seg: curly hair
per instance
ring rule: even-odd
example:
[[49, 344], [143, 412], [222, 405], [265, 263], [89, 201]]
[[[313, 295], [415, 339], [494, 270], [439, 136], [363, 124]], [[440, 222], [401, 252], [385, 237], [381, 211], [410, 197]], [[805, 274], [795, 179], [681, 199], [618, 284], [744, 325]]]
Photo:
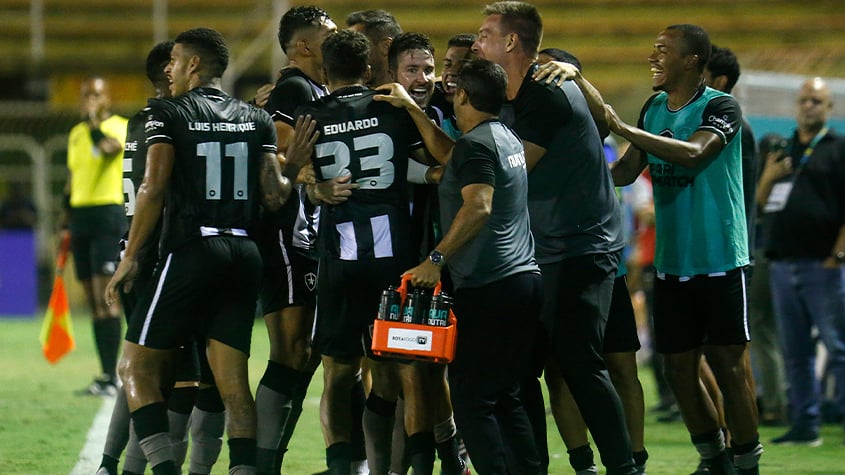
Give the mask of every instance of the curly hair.
[[222, 77], [228, 65], [229, 57], [229, 53], [224, 39], [220, 33], [215, 30], [208, 28], [196, 28], [182, 32], [175, 38], [174, 43], [183, 45], [200, 57], [201, 63], [206, 75], [210, 77]]

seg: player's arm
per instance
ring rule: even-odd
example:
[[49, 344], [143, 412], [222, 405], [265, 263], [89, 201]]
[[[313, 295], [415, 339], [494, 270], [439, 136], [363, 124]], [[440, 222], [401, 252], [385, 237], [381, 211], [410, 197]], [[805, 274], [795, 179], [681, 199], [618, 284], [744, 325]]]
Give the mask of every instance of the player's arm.
[[538, 67], [532, 77], [536, 81], [541, 81], [545, 79], [546, 84], [554, 83], [559, 86], [566, 80], [572, 80], [578, 85], [586, 100], [592, 116], [602, 138], [608, 137], [610, 131], [605, 117], [604, 108], [604, 101], [599, 91], [583, 76], [578, 68], [569, 63], [552, 61]]
[[131, 282], [137, 271], [137, 254], [144, 246], [160, 220], [164, 206], [165, 194], [172, 172], [175, 156], [175, 151], [173, 145], [169, 143], [154, 143], [147, 149], [147, 161], [144, 178], [136, 194], [135, 213], [128, 237], [127, 246], [122, 260], [106, 288], [106, 302], [114, 302], [117, 298], [117, 287], [124, 284], [127, 291], [131, 288]]
[[630, 145], [623, 156], [610, 164], [611, 175], [616, 186], [626, 186], [634, 182], [647, 165], [647, 155], [636, 147], [632, 145]]
[[263, 154], [262, 165], [260, 177], [260, 183], [262, 199], [262, 204], [268, 209], [272, 211], [278, 210], [286, 201], [290, 194], [292, 188], [292, 184], [290, 179], [282, 174], [279, 162], [275, 153], [268, 152]]
[[[444, 256], [445, 263], [461, 248], [476, 237], [484, 227], [491, 213], [494, 190], [493, 185], [482, 183], [472, 183], [464, 186], [461, 190], [461, 194], [463, 202], [454, 219], [449, 230], [434, 249]], [[414, 286], [432, 287], [440, 281], [441, 267], [432, 263], [429, 259], [425, 259], [417, 266], [404, 273], [412, 275], [411, 281]]]
[[[741, 128], [741, 111], [737, 102], [730, 96], [722, 96], [710, 100], [703, 110], [699, 127], [687, 140], [680, 140], [653, 134], [646, 131], [641, 127], [632, 126], [622, 121], [611, 106], [605, 105], [605, 115], [611, 130], [631, 142], [631, 144], [643, 151], [665, 161], [693, 169], [701, 168], [718, 155], [721, 150], [734, 138]], [[639, 122], [643, 123], [643, 113]]]
[[396, 107], [403, 108], [408, 111], [422, 138], [428, 153], [440, 164], [445, 165], [451, 157], [451, 152], [454, 145], [454, 140], [435, 124], [431, 120], [425, 113], [410, 97], [402, 86], [398, 82], [381, 86], [376, 90], [389, 92], [386, 94], [375, 95], [373, 100], [387, 102]]
[[281, 207], [289, 197], [293, 183], [303, 167], [310, 161], [314, 145], [320, 133], [316, 131], [316, 121], [312, 120], [310, 115], [298, 117], [292, 134], [288, 143], [287, 154], [284, 160], [284, 171], [281, 170], [280, 161], [276, 153], [265, 153], [261, 173], [261, 186], [264, 205], [271, 210], [275, 210]]
[[724, 145], [721, 137], [716, 133], [706, 130], [698, 130], [686, 141], [655, 135], [621, 121], [611, 106], [605, 106], [607, 120], [610, 125], [611, 130], [631, 142], [633, 147], [653, 155], [665, 161], [693, 169], [704, 166], [707, 162], [721, 151]]

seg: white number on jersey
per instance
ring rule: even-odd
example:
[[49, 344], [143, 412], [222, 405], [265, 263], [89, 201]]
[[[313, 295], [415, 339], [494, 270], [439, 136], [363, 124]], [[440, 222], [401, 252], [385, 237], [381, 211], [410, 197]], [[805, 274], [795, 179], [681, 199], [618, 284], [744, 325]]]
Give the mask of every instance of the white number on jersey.
[[[132, 179], [124, 177], [123, 180], [123, 190], [125, 197], [125, 214], [129, 217], [134, 216], [136, 194], [135, 185]], [[123, 158], [123, 171], [124, 175], [131, 174], [133, 169], [132, 158]]]
[[206, 158], [206, 200], [221, 200], [221, 192], [222, 156], [234, 159], [233, 191], [235, 200], [248, 200], [248, 148], [246, 142], [238, 142], [225, 145], [225, 150], [220, 142], [205, 142], [197, 145], [197, 156]]
[[[362, 172], [369, 170], [378, 170], [378, 174], [374, 176], [365, 176], [359, 177], [354, 181], [359, 184], [361, 189], [375, 190], [388, 188], [393, 184], [395, 177], [395, 168], [391, 160], [394, 153], [394, 147], [392, 139], [385, 133], [374, 133], [353, 138], [353, 147], [356, 154], [371, 149], [375, 149], [374, 154], [358, 156]], [[333, 157], [335, 162], [320, 167], [321, 173], [325, 179], [344, 176], [351, 174], [349, 167], [351, 156], [349, 146], [340, 140], [316, 144], [315, 151], [317, 158]]]

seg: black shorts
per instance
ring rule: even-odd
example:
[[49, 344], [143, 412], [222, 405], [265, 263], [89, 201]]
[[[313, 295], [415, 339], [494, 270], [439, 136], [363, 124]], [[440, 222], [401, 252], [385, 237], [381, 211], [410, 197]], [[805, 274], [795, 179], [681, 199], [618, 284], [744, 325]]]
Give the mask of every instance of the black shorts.
[[615, 277], [611, 303], [604, 335], [603, 353], [623, 353], [636, 352], [641, 346], [638, 335], [635, 315], [627, 285], [626, 276]]
[[158, 349], [174, 349], [194, 341], [203, 342], [209, 337], [249, 354], [261, 269], [261, 260], [256, 244], [246, 237], [216, 236], [196, 240], [162, 258], [157, 265], [154, 275], [154, 284], [143, 293], [138, 304], [129, 321], [126, 339], [143, 346]]
[[404, 260], [389, 258], [361, 261], [346, 261], [328, 258], [322, 258], [319, 267], [319, 284], [317, 294], [317, 313], [315, 325], [314, 346], [322, 355], [345, 359], [366, 355], [371, 356], [371, 338], [369, 330], [377, 315], [381, 293], [390, 285], [398, 285], [402, 272], [410, 268], [410, 264]]
[[312, 308], [316, 302], [316, 293], [318, 261], [306, 256], [299, 249], [277, 242], [272, 244], [261, 243], [261, 251], [263, 262], [263, 271], [260, 295], [262, 314], [266, 315], [293, 306], [308, 306]]
[[70, 214], [71, 250], [74, 256], [74, 263], [77, 279], [82, 280], [89, 280], [94, 274], [108, 276], [113, 274], [117, 265], [120, 249], [120, 241], [127, 229], [127, 220], [123, 206], [119, 205], [105, 205], [99, 206], [72, 208]]
[[698, 348], [705, 344], [716, 345], [730, 345], [747, 343], [750, 339], [747, 320], [747, 306], [745, 272], [743, 268], [737, 268], [724, 273], [709, 275], [699, 275], [689, 278], [680, 278], [676, 276], [658, 276], [654, 281], [654, 319], [656, 348], [659, 353], [680, 353]]

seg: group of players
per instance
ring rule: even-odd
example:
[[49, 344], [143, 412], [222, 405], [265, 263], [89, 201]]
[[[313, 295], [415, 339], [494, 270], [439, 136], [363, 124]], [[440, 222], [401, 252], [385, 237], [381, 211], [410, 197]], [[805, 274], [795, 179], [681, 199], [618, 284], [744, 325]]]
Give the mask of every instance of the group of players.
[[[220, 450], [225, 418], [232, 474], [279, 473], [315, 367], [323, 364], [324, 386], [320, 409], [329, 473], [432, 473], [436, 450], [444, 473], [464, 474], [468, 469], [457, 448], [459, 431], [478, 473], [547, 473], [545, 407], [538, 378], [545, 373], [554, 414], [577, 473], [597, 473], [585, 431], [590, 430], [608, 474], [645, 474], [642, 397], [633, 356], [639, 345], [621, 263], [621, 216], [614, 186], [629, 183], [649, 164], [653, 171], [658, 222], [658, 295], [658, 350], [667, 353], [669, 376], [693, 440], [709, 473], [758, 473], [759, 445], [751, 389], [745, 381], [744, 266], [748, 264], [737, 135], [741, 114], [733, 98], [703, 86], [702, 75], [711, 48], [705, 31], [691, 25], [675, 25], [661, 32], [650, 58], [657, 93], [644, 108], [638, 128], [624, 124], [571, 62], [537, 63], [543, 21], [533, 4], [500, 1], [486, 7], [479, 35], [457, 34], [448, 44], [440, 83], [435, 81], [434, 47], [424, 34], [404, 33], [390, 13], [379, 10], [352, 13], [344, 31], [319, 7], [293, 7], [279, 23], [279, 42], [290, 61], [260, 108], [231, 97], [219, 89], [229, 55], [220, 33], [204, 28], [191, 29], [150, 51], [146, 70], [159, 95], [130, 121], [124, 156], [134, 193], [127, 194], [131, 225], [122, 259], [106, 291], [109, 303], [121, 296], [129, 321], [119, 372], [123, 383], [100, 471], [116, 474], [118, 459], [130, 431], [155, 474], [177, 474], [185, 458], [187, 413], [193, 438], [190, 473], [208, 473]], [[381, 292], [405, 274], [423, 288], [441, 281], [454, 293], [459, 329], [458, 352], [447, 378], [445, 366], [374, 357], [369, 332]], [[270, 336], [270, 359], [253, 401], [246, 368], [257, 300]], [[698, 369], [704, 344], [725, 399], [734, 452], [730, 459], [711, 401], [699, 388]], [[628, 152], [608, 168], [601, 141], [611, 130], [633, 143]], [[396, 417], [404, 428], [405, 449], [390, 451]]]

